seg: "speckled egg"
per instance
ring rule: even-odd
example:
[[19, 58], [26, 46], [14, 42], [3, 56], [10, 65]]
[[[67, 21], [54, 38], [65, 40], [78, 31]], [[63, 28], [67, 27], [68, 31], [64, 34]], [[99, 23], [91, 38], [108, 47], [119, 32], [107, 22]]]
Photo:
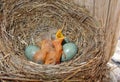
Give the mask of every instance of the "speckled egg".
[[34, 45], [30, 45], [26, 47], [25, 50], [25, 55], [29, 60], [33, 60], [33, 57], [35, 54], [40, 48], [38, 46]]
[[63, 53], [61, 59], [62, 62], [65, 61], [71, 60], [77, 53], [78, 49], [76, 45], [75, 44], [70, 42], [71, 43], [67, 43], [63, 45]]

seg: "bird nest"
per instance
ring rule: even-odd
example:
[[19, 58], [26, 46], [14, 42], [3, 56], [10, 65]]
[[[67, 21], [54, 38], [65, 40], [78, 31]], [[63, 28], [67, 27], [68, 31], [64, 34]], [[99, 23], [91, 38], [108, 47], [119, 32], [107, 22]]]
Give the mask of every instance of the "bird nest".
[[[1, 24], [0, 33], [0, 78], [1, 80], [28, 81], [83, 81], [95, 81], [95, 82], [99, 81], [101, 82], [105, 76], [106, 70], [107, 69], [106, 64], [105, 57], [103, 54], [104, 38], [104, 34], [102, 30], [94, 18], [90, 16], [86, 10], [86, 9], [76, 6], [74, 3], [68, 2], [64, 0], [6, 0], [2, 0], [0, 6], [0, 22], [1, 20], [0, 26]], [[29, 45], [30, 44], [37, 44], [37, 42], [41, 40], [42, 37], [50, 38], [52, 33], [55, 33], [60, 27], [64, 27], [63, 30], [63, 34], [67, 37], [78, 46], [78, 52], [77, 54], [72, 60], [55, 65], [48, 65], [38, 64], [27, 60], [24, 54], [25, 46]]]

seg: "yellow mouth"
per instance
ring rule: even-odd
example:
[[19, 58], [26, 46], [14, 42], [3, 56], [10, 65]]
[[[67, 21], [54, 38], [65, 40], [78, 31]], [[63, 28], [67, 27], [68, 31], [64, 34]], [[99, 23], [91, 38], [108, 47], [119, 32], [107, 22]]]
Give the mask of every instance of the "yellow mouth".
[[64, 34], [63, 36], [62, 31], [63, 30], [59, 29], [56, 34], [56, 39], [63, 38], [64, 38]]

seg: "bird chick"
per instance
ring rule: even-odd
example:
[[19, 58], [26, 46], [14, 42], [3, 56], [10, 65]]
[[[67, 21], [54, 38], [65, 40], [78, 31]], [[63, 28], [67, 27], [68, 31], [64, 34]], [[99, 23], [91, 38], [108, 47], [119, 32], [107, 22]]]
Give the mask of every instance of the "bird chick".
[[39, 46], [41, 46], [41, 49], [37, 52], [36, 53], [33, 58], [34, 62], [42, 64], [45, 62], [46, 56], [48, 54], [49, 50], [51, 50], [53, 46], [52, 45], [52, 41], [50, 40], [44, 40], [42, 41], [41, 41]]
[[56, 64], [59, 64], [60, 63], [60, 59], [62, 54], [63, 49], [62, 48], [62, 42], [64, 38], [59, 38], [57, 39], [52, 42], [54, 47], [55, 47], [56, 53]]
[[49, 51], [49, 52], [46, 57], [45, 63], [46, 65], [50, 64], [55, 65], [56, 63], [56, 54], [57, 54], [54, 48], [53, 50]]
[[52, 41], [52, 43], [54, 47], [54, 48], [51, 49], [48, 53], [46, 57], [45, 64], [59, 64], [60, 63], [60, 59], [62, 54], [62, 43], [63, 39], [61, 38], [57, 39], [56, 39]]
[[44, 64], [45, 60], [45, 59], [47, 52], [43, 50], [39, 50], [38, 53], [37, 51], [33, 58], [34, 62], [40, 64]]

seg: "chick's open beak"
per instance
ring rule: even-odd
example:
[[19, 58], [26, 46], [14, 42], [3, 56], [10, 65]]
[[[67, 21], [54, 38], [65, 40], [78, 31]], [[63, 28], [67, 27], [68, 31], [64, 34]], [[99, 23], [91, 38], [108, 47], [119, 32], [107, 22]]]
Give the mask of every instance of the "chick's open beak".
[[63, 36], [62, 31], [63, 30], [59, 29], [56, 34], [56, 39], [61, 38], [65, 39], [64, 38], [64, 34]]

